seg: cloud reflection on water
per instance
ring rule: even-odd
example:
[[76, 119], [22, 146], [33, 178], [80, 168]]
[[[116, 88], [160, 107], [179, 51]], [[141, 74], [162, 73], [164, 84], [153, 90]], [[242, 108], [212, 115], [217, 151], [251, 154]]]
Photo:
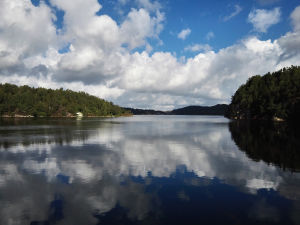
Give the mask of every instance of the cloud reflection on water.
[[[1, 205], [7, 205], [0, 210], [1, 217], [0, 222], [4, 224], [18, 224], [26, 214], [28, 222], [34, 219], [38, 221], [49, 220], [49, 202], [53, 201], [55, 193], [61, 193], [69, 207], [65, 207], [63, 224], [71, 224], [74, 218], [74, 212], [83, 210], [88, 216], [82, 216], [76, 215], [77, 224], [93, 224], [97, 222], [92, 212], [96, 215], [107, 213], [118, 205], [128, 209], [128, 217], [133, 219], [140, 220], [146, 217], [153, 209], [153, 204], [159, 204], [155, 193], [146, 192], [146, 188], [153, 183], [152, 178], [164, 179], [173, 177], [177, 170], [182, 167], [185, 171], [194, 173], [196, 177], [185, 179], [186, 185], [199, 186], [199, 177], [209, 185], [215, 177], [223, 183], [238, 187], [241, 192], [256, 194], [260, 189], [276, 190], [286, 198], [300, 199], [299, 186], [300, 175], [286, 172], [275, 166], [266, 164], [262, 161], [257, 162], [248, 158], [244, 152], [240, 151], [231, 138], [226, 119], [215, 117], [202, 118], [166, 117], [136, 117], [107, 120], [88, 121], [77, 121], [65, 130], [61, 126], [52, 130], [44, 129], [37, 144], [34, 140], [31, 133], [16, 131], [9, 133], [8, 137], [4, 137], [5, 141], [17, 133], [22, 139], [8, 146], [1, 143], [0, 153], [1, 157], [0, 189], [5, 195], [0, 199]], [[178, 198], [188, 201], [190, 197], [183, 191], [177, 191]], [[139, 182], [133, 181], [131, 176], [142, 180]], [[18, 191], [18, 195], [13, 196], [14, 191]]]

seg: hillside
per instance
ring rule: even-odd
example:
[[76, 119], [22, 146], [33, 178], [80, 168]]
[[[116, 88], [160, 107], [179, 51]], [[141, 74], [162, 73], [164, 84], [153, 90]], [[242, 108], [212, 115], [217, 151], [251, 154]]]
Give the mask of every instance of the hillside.
[[292, 66], [293, 67], [283, 69], [273, 73], [268, 73], [263, 76], [256, 75], [248, 79], [246, 83], [238, 88], [233, 97], [226, 116], [233, 119], [253, 119], [276, 120], [291, 120], [289, 121], [299, 120], [298, 116], [300, 115], [300, 67]]
[[123, 108], [126, 110], [130, 112], [134, 115], [167, 115], [167, 112], [154, 110], [150, 109], [145, 109], [129, 108]]
[[0, 84], [0, 116], [15, 116], [52, 117], [70, 117], [75, 116], [77, 112], [82, 112], [84, 116], [118, 116], [128, 112], [122, 108], [104, 100], [83, 92], [76, 92], [69, 90], [58, 89], [56, 90], [41, 88], [32, 88], [28, 86], [18, 86], [10, 84]]
[[182, 108], [176, 109], [170, 112], [170, 114], [175, 115], [224, 115], [228, 108], [228, 105], [224, 104], [217, 104], [219, 105], [209, 106], [189, 106]]
[[224, 104], [218, 104], [220, 105], [210, 106], [188, 106], [183, 108], [175, 109], [171, 111], [162, 111], [146, 109], [124, 108], [124, 109], [130, 111], [132, 114], [137, 115], [224, 115], [228, 108], [228, 105]]

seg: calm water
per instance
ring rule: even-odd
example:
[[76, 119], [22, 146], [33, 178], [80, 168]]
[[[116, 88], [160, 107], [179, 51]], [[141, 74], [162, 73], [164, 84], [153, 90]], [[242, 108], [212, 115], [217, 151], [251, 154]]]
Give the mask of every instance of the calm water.
[[51, 119], [45, 120], [0, 120], [0, 225], [21, 224], [30, 225], [49, 224], [83, 225], [94, 224], [280, 224], [300, 224], [300, 155], [299, 132], [283, 124], [260, 124], [232, 123], [223, 117], [203, 116], [136, 116], [127, 118], [68, 120]]

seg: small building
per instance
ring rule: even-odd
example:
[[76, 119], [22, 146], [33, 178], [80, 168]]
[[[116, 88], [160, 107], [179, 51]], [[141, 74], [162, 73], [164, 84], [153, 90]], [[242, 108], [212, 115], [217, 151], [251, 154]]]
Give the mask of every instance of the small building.
[[83, 113], [79, 112], [77, 112], [76, 115], [78, 117], [83, 117]]

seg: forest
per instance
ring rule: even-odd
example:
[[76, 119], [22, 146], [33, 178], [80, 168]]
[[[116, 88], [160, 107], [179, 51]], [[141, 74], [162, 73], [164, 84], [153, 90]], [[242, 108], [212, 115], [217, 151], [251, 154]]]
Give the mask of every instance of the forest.
[[250, 78], [248, 80], [245, 84], [241, 85], [232, 97], [226, 117], [234, 119], [251, 119], [274, 120], [280, 121], [283, 120], [295, 121], [295, 120], [299, 121], [300, 109], [300, 66], [292, 66], [272, 73], [268, 73], [263, 76], [257, 75]]
[[119, 116], [128, 113], [126, 110], [112, 103], [88, 94], [84, 92], [76, 92], [69, 90], [65, 90], [61, 88], [56, 90], [41, 88], [34, 88], [27, 86], [18, 86], [5, 83], [7, 84], [0, 84], [0, 116], [5, 116], [9, 117], [20, 116], [43, 117], [75, 117], [77, 112], [81, 112], [85, 116]]

